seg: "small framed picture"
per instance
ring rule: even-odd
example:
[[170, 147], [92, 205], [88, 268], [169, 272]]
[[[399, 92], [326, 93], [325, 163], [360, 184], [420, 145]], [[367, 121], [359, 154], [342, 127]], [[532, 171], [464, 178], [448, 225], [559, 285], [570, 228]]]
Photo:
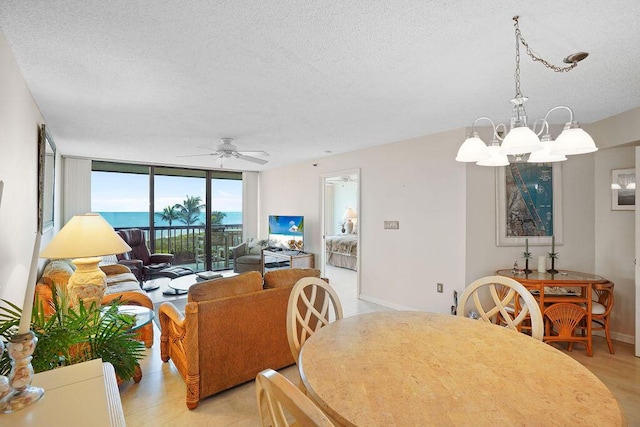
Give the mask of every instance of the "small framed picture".
[[635, 210], [635, 169], [632, 168], [628, 169], [613, 169], [611, 175], [611, 186], [612, 206], [612, 210]]

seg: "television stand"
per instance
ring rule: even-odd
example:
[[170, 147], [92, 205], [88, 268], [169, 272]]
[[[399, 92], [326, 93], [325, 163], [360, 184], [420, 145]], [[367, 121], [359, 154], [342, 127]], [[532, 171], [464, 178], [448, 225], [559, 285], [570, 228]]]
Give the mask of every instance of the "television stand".
[[[264, 249], [262, 252], [264, 271], [283, 268], [315, 268], [314, 258], [314, 254], [296, 250], [288, 250], [284, 249], [275, 251], [275, 250]], [[266, 267], [271, 264], [276, 264], [276, 267]]]

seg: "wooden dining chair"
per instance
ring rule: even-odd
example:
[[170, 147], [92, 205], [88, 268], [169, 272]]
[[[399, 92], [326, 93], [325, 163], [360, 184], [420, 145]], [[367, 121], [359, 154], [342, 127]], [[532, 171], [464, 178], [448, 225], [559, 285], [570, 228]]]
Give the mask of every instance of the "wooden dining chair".
[[[614, 303], [614, 283], [609, 282], [592, 284], [593, 293], [595, 298], [592, 302], [592, 331], [604, 331], [610, 353], [615, 355], [612, 342], [609, 322]], [[584, 336], [587, 329], [586, 324], [586, 318], [576, 327]], [[571, 342], [568, 349], [571, 350]]]
[[[544, 334], [543, 318], [538, 303], [528, 290], [521, 284], [515, 280], [504, 276], [488, 276], [476, 280], [465, 289], [460, 298], [457, 310], [457, 316], [467, 316], [468, 313], [466, 309], [467, 303], [471, 299], [476, 312], [481, 320], [491, 323], [504, 323], [506, 327], [519, 332], [520, 324], [526, 319], [530, 319], [531, 325], [531, 337], [542, 341]], [[516, 305], [516, 298], [520, 299]], [[513, 309], [517, 306], [518, 310]]]
[[569, 350], [572, 343], [579, 342], [585, 345], [588, 355], [590, 351], [590, 337], [576, 334], [576, 330], [580, 323], [587, 318], [587, 313], [586, 309], [577, 304], [571, 303], [553, 303], [545, 309], [544, 316], [547, 321], [544, 342], [566, 342], [570, 343]]
[[306, 277], [301, 279], [294, 285], [289, 298], [287, 312], [287, 332], [289, 344], [293, 356], [297, 364], [300, 351], [305, 341], [315, 332], [333, 320], [343, 319], [343, 310], [338, 296], [334, 289], [324, 280], [316, 277]]
[[[272, 369], [266, 369], [258, 374], [255, 381], [258, 406], [261, 420], [263, 427], [280, 427], [294, 425], [316, 427], [330, 427], [334, 425], [322, 411], [301, 391], [285, 377]], [[288, 418], [295, 419], [295, 424], [289, 424]]]

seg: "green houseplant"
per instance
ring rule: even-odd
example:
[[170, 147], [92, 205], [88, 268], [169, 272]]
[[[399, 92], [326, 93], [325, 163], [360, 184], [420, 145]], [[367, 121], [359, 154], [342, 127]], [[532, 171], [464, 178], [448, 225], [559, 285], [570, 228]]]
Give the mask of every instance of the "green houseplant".
[[[130, 315], [118, 313], [118, 301], [98, 309], [93, 306], [87, 308], [81, 304], [73, 309], [68, 309], [64, 298], [57, 297], [54, 290], [53, 304], [56, 312], [50, 316], [44, 316], [43, 302], [37, 299], [30, 328], [39, 339], [33, 356], [32, 365], [36, 373], [99, 358], [112, 364], [118, 377], [124, 381], [132, 378], [139, 361], [144, 355], [144, 345], [137, 340], [132, 328], [136, 321]], [[21, 317], [21, 309], [9, 301], [1, 300], [0, 309], [0, 335], [5, 342], [16, 332]], [[5, 351], [0, 359], [0, 375], [8, 375], [11, 368], [11, 361]]]

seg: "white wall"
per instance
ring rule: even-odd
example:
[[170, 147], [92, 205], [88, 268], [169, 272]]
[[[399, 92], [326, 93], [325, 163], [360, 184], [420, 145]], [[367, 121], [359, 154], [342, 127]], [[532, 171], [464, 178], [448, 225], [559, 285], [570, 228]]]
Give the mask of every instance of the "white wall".
[[[320, 176], [343, 170], [360, 168], [360, 191], [362, 216], [359, 220], [361, 267], [360, 274], [362, 298], [396, 307], [449, 313], [454, 288], [461, 292], [465, 286], [465, 224], [466, 198], [465, 165], [453, 161], [459, 145], [464, 139], [464, 129], [452, 131], [324, 158], [260, 173], [260, 221], [266, 223], [268, 214], [294, 212], [305, 216], [307, 251], [315, 253], [318, 261], [322, 245], [320, 225], [322, 180]], [[400, 224], [400, 230], [383, 230], [384, 220], [397, 220]], [[436, 292], [436, 282], [444, 282], [445, 292], [440, 294]]]
[[[467, 225], [466, 282], [470, 283], [477, 278], [493, 274], [499, 268], [511, 268], [515, 260], [524, 269], [523, 247], [496, 246], [496, 169], [469, 164], [467, 168]], [[594, 198], [593, 155], [572, 156], [568, 161], [562, 162], [563, 234], [564, 244], [556, 248], [559, 257], [556, 263], [556, 268], [594, 273]], [[535, 269], [538, 255], [546, 255], [550, 250], [550, 246], [529, 246], [532, 257], [530, 268]]]
[[[43, 123], [43, 119], [34, 101], [3, 35], [0, 32], [0, 103], [0, 180], [5, 181], [0, 208], [0, 285], [0, 298], [8, 300], [22, 307], [37, 225], [37, 154], [38, 126]], [[55, 227], [43, 236], [41, 246], [46, 245], [55, 231], [59, 228], [60, 208], [59, 198], [56, 198], [56, 205], [54, 209]], [[56, 167], [56, 195], [60, 190], [60, 168]], [[56, 165], [60, 164], [60, 154], [56, 159]]]
[[611, 206], [611, 193], [610, 182], [612, 169], [635, 168], [635, 151], [633, 146], [607, 149], [598, 151], [596, 155], [595, 170], [596, 183], [595, 188], [595, 247], [597, 248], [595, 264], [596, 272], [610, 280], [615, 284], [615, 303], [611, 318], [611, 327], [614, 332], [614, 338], [632, 343], [632, 337], [634, 333], [635, 301], [634, 265], [635, 253], [635, 211], [612, 211]]

